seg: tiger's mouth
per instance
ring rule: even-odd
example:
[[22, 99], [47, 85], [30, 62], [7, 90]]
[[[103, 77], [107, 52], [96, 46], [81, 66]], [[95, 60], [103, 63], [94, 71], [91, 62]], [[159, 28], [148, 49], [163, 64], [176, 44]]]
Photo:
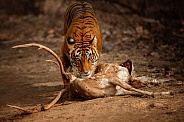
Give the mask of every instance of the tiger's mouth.
[[89, 72], [84, 72], [81, 74], [81, 78], [82, 78], [86, 79], [91, 77], [92, 73], [91, 71], [87, 71]]
[[[72, 71], [72, 74], [79, 78], [85, 79], [89, 78], [94, 74], [94, 70], [82, 71], [78, 68], [80, 67], [75, 66], [71, 66], [73, 67], [69, 67], [71, 68], [70, 71], [71, 73]], [[94, 69], [94, 68], [93, 67], [93, 69]]]

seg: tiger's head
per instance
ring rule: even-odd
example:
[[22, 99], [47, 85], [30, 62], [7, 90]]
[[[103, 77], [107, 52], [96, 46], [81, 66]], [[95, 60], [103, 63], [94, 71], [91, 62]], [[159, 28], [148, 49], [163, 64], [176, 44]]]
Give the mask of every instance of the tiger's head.
[[72, 67], [76, 69], [78, 77], [83, 78], [90, 78], [94, 72], [94, 71], [96, 68], [97, 64], [99, 60], [99, 54], [97, 50], [97, 37], [95, 36], [89, 41], [77, 41], [74, 39], [70, 37], [67, 38], [67, 44], [70, 50], [69, 51], [70, 65], [71, 63]]

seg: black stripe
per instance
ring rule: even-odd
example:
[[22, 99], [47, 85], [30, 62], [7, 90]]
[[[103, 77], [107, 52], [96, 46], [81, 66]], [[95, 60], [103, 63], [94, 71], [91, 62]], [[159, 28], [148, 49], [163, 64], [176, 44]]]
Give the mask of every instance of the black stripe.
[[[88, 17], [94, 19], [96, 23], [96, 21], [95, 14], [93, 9], [92, 7], [89, 3], [85, 2], [77, 2], [79, 3], [75, 3], [69, 6], [66, 11], [65, 13], [65, 17], [64, 30], [65, 35], [67, 31], [73, 20], [77, 18], [83, 18], [83, 19]], [[93, 16], [89, 16], [83, 17], [82, 15], [87, 12], [88, 12]], [[90, 22], [89, 22], [85, 24], [90, 24]]]

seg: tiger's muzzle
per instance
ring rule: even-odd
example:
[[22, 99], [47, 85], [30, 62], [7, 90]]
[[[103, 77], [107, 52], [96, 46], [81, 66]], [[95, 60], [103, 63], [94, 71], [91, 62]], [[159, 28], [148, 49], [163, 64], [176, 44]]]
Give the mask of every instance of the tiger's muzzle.
[[82, 78], [90, 78], [92, 74], [92, 72], [90, 71], [86, 71], [82, 74]]

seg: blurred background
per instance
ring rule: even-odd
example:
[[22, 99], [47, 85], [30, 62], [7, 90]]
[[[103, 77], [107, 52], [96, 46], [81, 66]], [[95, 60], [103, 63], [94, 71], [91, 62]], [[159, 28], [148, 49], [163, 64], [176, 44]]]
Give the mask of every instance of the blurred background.
[[[154, 41], [161, 41], [167, 44], [171, 44], [182, 39], [184, 31], [183, 29], [184, 23], [184, 11], [183, 7], [184, 5], [184, 1], [180, 0], [136, 0], [132, 1], [128, 0], [85, 0], [92, 5], [95, 11], [101, 27], [104, 34], [104, 38], [107, 36], [113, 36], [117, 34], [117, 33], [123, 37], [123, 31], [129, 28], [136, 31], [136, 32], [140, 37], [148, 39], [149, 38], [154, 39]], [[68, 5], [77, 0], [5, 0], [0, 0], [0, 40], [2, 41], [12, 39], [12, 38], [23, 37], [23, 35], [30, 36], [32, 37], [37, 35], [43, 37], [52, 35], [47, 35], [55, 31], [59, 33], [54, 36], [58, 36], [62, 35], [63, 21], [64, 20], [63, 15]], [[104, 41], [111, 40], [111, 38], [109, 37]], [[32, 29], [31, 29], [34, 25], [34, 33]], [[114, 36], [113, 39], [118, 40]], [[107, 34], [110, 33], [110, 35]]]

